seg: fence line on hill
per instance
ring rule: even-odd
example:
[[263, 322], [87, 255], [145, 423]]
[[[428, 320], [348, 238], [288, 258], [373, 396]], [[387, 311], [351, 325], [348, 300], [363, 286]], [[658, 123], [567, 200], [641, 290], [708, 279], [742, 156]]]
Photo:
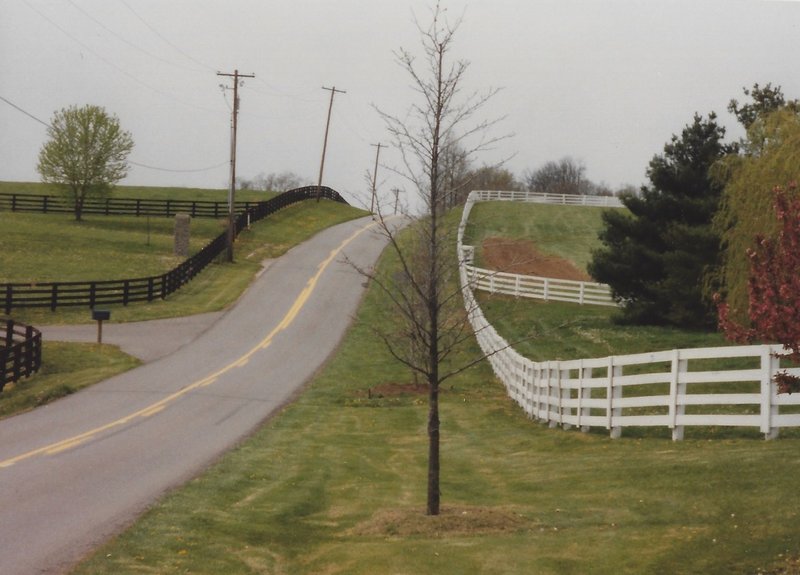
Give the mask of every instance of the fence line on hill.
[[[229, 209], [227, 201], [181, 200], [171, 199], [104, 198], [106, 199], [86, 199], [83, 205], [82, 215], [100, 215], [172, 217], [179, 213], [186, 213], [192, 217], [215, 218], [227, 217]], [[74, 213], [74, 208], [68, 200], [62, 196], [1, 192], [0, 197], [0, 211], [53, 214]], [[251, 202], [235, 202], [235, 212], [240, 213], [251, 209], [264, 201]]]
[[662, 427], [671, 430], [673, 440], [682, 440], [687, 426], [724, 426], [756, 428], [768, 439], [778, 437], [780, 428], [800, 426], [800, 394], [778, 394], [773, 375], [782, 371], [800, 376], [799, 368], [782, 368], [776, 354], [783, 351], [783, 347], [766, 345], [684, 349], [586, 359], [534, 362], [515, 351], [486, 319], [474, 295], [467, 264], [468, 258], [463, 245], [463, 235], [472, 205], [485, 196], [483, 192], [472, 192], [467, 201], [459, 227], [457, 244], [462, 291], [469, 319], [480, 346], [509, 394], [531, 418], [567, 429], [574, 426], [586, 432], [593, 427], [607, 429], [612, 438], [620, 437], [625, 427]]
[[548, 194], [514, 191], [473, 191], [469, 195], [464, 207], [459, 235], [459, 249], [461, 264], [466, 268], [468, 281], [472, 288], [490, 292], [543, 300], [571, 302], [582, 304], [612, 306], [618, 306], [612, 296], [611, 289], [607, 284], [507, 273], [473, 266], [475, 246], [463, 245], [463, 234], [472, 208], [477, 201], [515, 201], [582, 206], [601, 206], [617, 207], [622, 205], [616, 197], [596, 196], [580, 196], [565, 194]]
[[0, 319], [0, 392], [7, 383], [18, 381], [24, 377], [29, 377], [41, 367], [41, 332], [36, 328], [10, 320]]
[[517, 201], [533, 203], [542, 203], [568, 205], [602, 207], [625, 207], [617, 196], [595, 196], [589, 195], [545, 193], [522, 191], [486, 191], [478, 190], [470, 193], [474, 201]]
[[[227, 230], [211, 241], [196, 254], [164, 274], [139, 278], [103, 281], [46, 282], [36, 283], [0, 283], [0, 304], [8, 316], [14, 308], [48, 307], [52, 310], [64, 306], [82, 306], [92, 308], [97, 306], [147, 301], [165, 298], [190, 281], [225, 250], [227, 245]], [[320, 189], [321, 197], [343, 203], [347, 202], [335, 191], [327, 187], [308, 186], [286, 192], [264, 202], [260, 202], [240, 213], [235, 220], [235, 236], [247, 226], [293, 203], [317, 197], [317, 190]]]

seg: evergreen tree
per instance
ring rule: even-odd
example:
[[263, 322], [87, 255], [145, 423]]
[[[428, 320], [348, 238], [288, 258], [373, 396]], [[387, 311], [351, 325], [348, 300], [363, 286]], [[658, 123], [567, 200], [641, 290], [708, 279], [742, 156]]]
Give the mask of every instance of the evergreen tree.
[[604, 228], [599, 236], [604, 246], [594, 252], [588, 270], [596, 280], [611, 285], [615, 298], [624, 303], [621, 320], [632, 323], [663, 324], [691, 327], [711, 325], [715, 318], [712, 307], [702, 296], [702, 279], [705, 269], [716, 260], [719, 249], [719, 239], [710, 226], [719, 202], [722, 186], [710, 176], [709, 170], [713, 164], [734, 148], [723, 143], [725, 129], [717, 124], [715, 114], [711, 113], [706, 119], [696, 114], [692, 123], [686, 126], [679, 137], [675, 134], [664, 147], [664, 152], [651, 160], [648, 171], [650, 185], [643, 187], [640, 194], [623, 194], [621, 198], [628, 211], [606, 211], [603, 216]]

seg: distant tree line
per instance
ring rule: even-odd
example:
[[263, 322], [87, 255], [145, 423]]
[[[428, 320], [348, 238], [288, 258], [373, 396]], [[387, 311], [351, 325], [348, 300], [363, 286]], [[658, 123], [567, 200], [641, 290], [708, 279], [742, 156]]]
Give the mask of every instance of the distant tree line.
[[582, 161], [566, 156], [556, 161], [547, 161], [538, 168], [525, 170], [519, 178], [501, 165], [485, 165], [478, 167], [472, 165], [463, 151], [457, 146], [446, 146], [442, 154], [441, 165], [446, 191], [444, 197], [445, 207], [450, 208], [464, 203], [471, 190], [499, 190], [526, 191], [539, 193], [585, 195], [611, 196], [633, 188], [629, 185], [615, 190], [605, 184], [591, 181], [586, 174], [586, 166]]
[[291, 171], [283, 171], [278, 173], [272, 172], [268, 174], [260, 173], [251, 179], [236, 177], [236, 189], [245, 190], [283, 192], [302, 187], [312, 183], [308, 180]]

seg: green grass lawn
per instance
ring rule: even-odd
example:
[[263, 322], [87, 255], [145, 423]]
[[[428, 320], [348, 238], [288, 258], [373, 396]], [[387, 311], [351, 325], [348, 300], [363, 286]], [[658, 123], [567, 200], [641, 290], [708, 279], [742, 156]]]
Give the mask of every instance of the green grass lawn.
[[[0, 241], [0, 281], [48, 281], [134, 278], [163, 273], [180, 263], [172, 254], [174, 220], [150, 218], [150, 245], [147, 245], [147, 219], [92, 216], [80, 224], [62, 215], [0, 213], [0, 227], [8, 231]], [[241, 233], [235, 245], [235, 263], [213, 263], [191, 282], [164, 300], [108, 307], [112, 312], [112, 321], [131, 321], [188, 315], [224, 309], [241, 295], [261, 267], [262, 260], [280, 256], [293, 246], [327, 227], [366, 214], [362, 210], [343, 204], [326, 200], [321, 202], [307, 201], [294, 204], [259, 222]], [[13, 319], [35, 325], [88, 322], [90, 317], [89, 310], [82, 308], [59, 308], [53, 313], [49, 309], [20, 308], [12, 310]], [[224, 231], [224, 222], [197, 218], [191, 221], [192, 250], [197, 250]]]
[[[677, 444], [662, 438], [608, 438], [603, 434], [551, 429], [528, 420], [510, 400], [484, 363], [445, 383], [442, 395], [442, 497], [445, 514], [438, 518], [424, 517], [427, 400], [421, 395], [392, 393], [396, 385], [410, 382], [412, 377], [392, 360], [369, 326], [392, 320], [391, 306], [372, 285], [353, 326], [338, 352], [303, 395], [202, 476], [168, 496], [125, 533], [100, 549], [74, 572], [80, 574], [130, 573], [453, 574], [744, 574], [777, 567], [800, 550], [800, 517], [792, 500], [800, 463], [796, 438], [767, 442], [742, 436], [712, 440], [691, 438]], [[593, 343], [604, 320], [589, 313], [582, 328], [565, 331], [561, 341], [581, 354], [591, 346], [617, 353], [630, 351], [631, 338], [621, 337]], [[570, 323], [576, 310], [552, 309], [553, 322]], [[691, 335], [652, 334], [649, 343], [687, 340]], [[463, 358], [479, 353], [474, 344], [461, 352]], [[386, 274], [391, 259], [385, 256], [380, 264]]]
[[[87, 216], [84, 221], [76, 222], [70, 215], [0, 212], [0, 229], [4, 230], [0, 243], [0, 283], [25, 282], [80, 281], [133, 278], [162, 274], [179, 264], [183, 259], [173, 255], [174, 241], [174, 218], [144, 218], [113, 216]], [[223, 221], [196, 218], [192, 220], [190, 226], [190, 253], [195, 253], [225, 230]]]
[[[0, 273], [8, 274], [16, 281], [41, 281], [103, 279], [117, 279], [161, 273], [179, 262], [172, 255], [172, 219], [151, 220], [151, 245], [145, 244], [146, 221], [140, 218], [93, 217], [80, 224], [58, 215], [16, 214], [0, 214], [0, 227], [6, 232], [0, 242]], [[191, 282], [163, 301], [109, 307], [113, 321], [138, 321], [222, 310], [238, 299], [261, 268], [263, 260], [277, 257], [324, 228], [364, 215], [364, 211], [328, 200], [320, 202], [308, 201], [294, 204], [262, 220], [240, 235], [235, 245], [235, 263], [213, 263]], [[72, 343], [44, 342], [42, 370], [28, 378], [5, 388], [0, 397], [0, 417], [11, 415], [43, 404], [136, 366], [138, 362], [113, 347]], [[54, 324], [90, 322], [90, 309], [67, 307], [52, 312], [48, 309], [14, 309], [11, 317], [17, 321], [36, 326]], [[194, 219], [192, 223], [192, 250], [222, 232], [218, 221]], [[37, 249], [29, 249], [26, 233], [30, 233], [37, 245]], [[198, 232], [207, 231], [205, 238]]]
[[30, 377], [5, 386], [0, 397], [0, 418], [5, 417], [29, 410], [75, 392], [97, 382], [136, 367], [140, 363], [136, 359], [122, 352], [115, 346], [78, 343], [43, 342], [43, 363], [40, 371]]
[[464, 244], [476, 246], [476, 262], [480, 262], [480, 246], [487, 237], [498, 237], [531, 240], [543, 254], [561, 257], [571, 261], [580, 269], [585, 270], [591, 258], [591, 251], [601, 246], [597, 236], [601, 226], [601, 213], [608, 208], [525, 203], [521, 202], [478, 202], [473, 207], [465, 233]]

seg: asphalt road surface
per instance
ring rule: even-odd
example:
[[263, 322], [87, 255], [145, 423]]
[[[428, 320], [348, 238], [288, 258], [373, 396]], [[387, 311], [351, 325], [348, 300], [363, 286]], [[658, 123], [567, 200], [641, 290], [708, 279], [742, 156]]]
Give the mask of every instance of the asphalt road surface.
[[329, 228], [270, 264], [232, 310], [211, 321], [193, 341], [176, 346], [168, 329], [152, 329], [150, 345], [178, 347], [174, 352], [42, 408], [0, 422], [0, 574], [19, 575], [65, 572], [99, 544], [123, 529], [167, 491], [198, 475], [223, 453], [252, 432], [295, 394], [332, 353], [351, 321], [366, 284], [349, 262], [365, 267], [373, 265], [386, 243], [368, 217]]

